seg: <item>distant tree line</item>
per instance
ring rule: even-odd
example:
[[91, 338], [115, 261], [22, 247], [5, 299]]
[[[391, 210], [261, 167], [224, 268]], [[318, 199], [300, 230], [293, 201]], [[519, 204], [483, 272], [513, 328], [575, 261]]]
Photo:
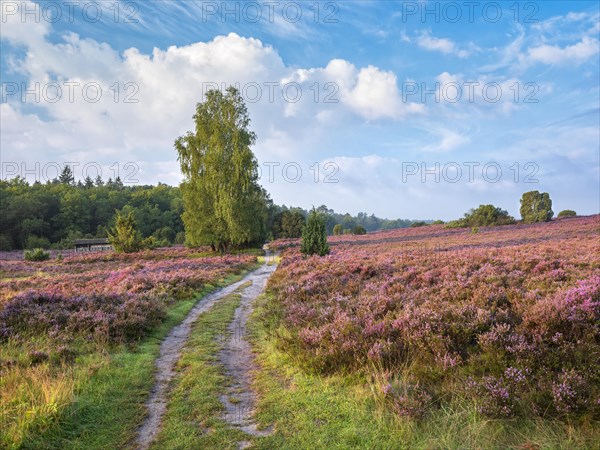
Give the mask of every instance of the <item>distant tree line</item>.
[[70, 169], [65, 167], [60, 177], [46, 183], [37, 182], [30, 184], [21, 178], [0, 181], [0, 249], [71, 248], [75, 239], [107, 236], [107, 231], [114, 226], [116, 212], [131, 213], [143, 238], [154, 237], [158, 246], [184, 241], [182, 217], [183, 203], [179, 188], [161, 184], [154, 186], [124, 186], [120, 179], [104, 181], [100, 178], [75, 182]]
[[[119, 212], [123, 217], [131, 214], [142, 239], [154, 238], [153, 244], [162, 246], [185, 243], [183, 219], [184, 205], [180, 188], [164, 184], [127, 186], [118, 179], [74, 181], [70, 168], [65, 167], [60, 177], [46, 183], [36, 182], [32, 184], [19, 177], [9, 180], [0, 180], [0, 250], [47, 248], [72, 248], [74, 240], [82, 238], [107, 237], [114, 225]], [[275, 205], [265, 193], [265, 208], [260, 218], [263, 222], [261, 240], [301, 237], [308, 211], [300, 208]], [[369, 231], [407, 227], [414, 223], [409, 220], [387, 220], [361, 212], [356, 216], [336, 213], [322, 204], [317, 210], [324, 219], [327, 234], [333, 235], [336, 224], [343, 231], [361, 234], [362, 230]]]
[[[338, 213], [324, 205], [314, 208], [324, 222], [327, 235], [356, 234], [360, 235], [369, 232], [410, 227], [416, 221], [405, 219], [384, 219], [377, 217], [373, 214], [369, 215], [365, 212], [360, 212], [355, 216], [348, 214], [342, 214]], [[270, 227], [273, 239], [284, 238], [294, 238], [301, 237], [302, 233], [302, 229], [307, 219], [309, 212], [301, 208], [272, 205], [269, 218], [271, 225]]]

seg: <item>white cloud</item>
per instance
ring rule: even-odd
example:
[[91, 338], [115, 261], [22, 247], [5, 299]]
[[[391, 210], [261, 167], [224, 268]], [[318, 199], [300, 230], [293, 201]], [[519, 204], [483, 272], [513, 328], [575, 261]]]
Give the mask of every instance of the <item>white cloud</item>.
[[599, 53], [600, 40], [584, 36], [581, 41], [575, 44], [562, 47], [554, 45], [542, 45], [528, 49], [528, 56], [531, 61], [536, 62], [540, 62], [546, 64], [580, 64]]
[[[452, 40], [445, 38], [439, 38], [432, 36], [430, 30], [422, 30], [418, 35], [415, 40], [418, 46], [429, 51], [436, 51], [445, 54], [454, 54], [460, 58], [466, 58], [479, 49], [475, 45], [471, 43], [468, 50], [459, 48]], [[410, 38], [406, 34], [402, 34], [401, 39], [405, 42], [410, 42]]]
[[[424, 111], [422, 105], [401, 103], [396, 74], [371, 66], [359, 68], [344, 60], [332, 60], [325, 67], [301, 69], [287, 66], [275, 50], [257, 39], [242, 37], [233, 33], [205, 42], [154, 50], [148, 55], [133, 47], [120, 54], [109, 45], [71, 33], [49, 39], [52, 32], [47, 23], [22, 22], [16, 13], [3, 26], [2, 39], [26, 48], [21, 58], [14, 55], [16, 69], [28, 79], [28, 88], [42, 91], [40, 101], [29, 95], [23, 104], [20, 94], [4, 95], [8, 102], [2, 105], [2, 144], [3, 160], [22, 161], [30, 165], [36, 162], [97, 162], [109, 166], [113, 161], [146, 163], [140, 174], [142, 182], [157, 182], [156, 173], [167, 178], [159, 181], [178, 183], [173, 167], [159, 171], [156, 164], [176, 160], [173, 139], [191, 129], [195, 103], [202, 100], [202, 92], [214, 83], [219, 86], [239, 84], [246, 99], [260, 89], [261, 97], [257, 102], [246, 101], [252, 118], [252, 127], [260, 137], [255, 150], [259, 159], [289, 158], [293, 155], [308, 157], [322, 133], [338, 121], [357, 121], [401, 118]], [[291, 82], [299, 83], [302, 99], [296, 102], [284, 100], [281, 86]], [[56, 82], [62, 89], [62, 95], [56, 103], [45, 102], [43, 90], [47, 82]], [[97, 102], [84, 101], [82, 87], [88, 83], [100, 86], [102, 94]], [[68, 99], [68, 85], [75, 83], [73, 102]], [[271, 100], [268, 83], [277, 83]], [[133, 103], [125, 103], [126, 94], [132, 94]], [[114, 91], [116, 85], [119, 89], [118, 99]]]
[[422, 148], [423, 151], [428, 152], [436, 152], [440, 153], [454, 151], [470, 143], [470, 139], [467, 135], [452, 129], [444, 128], [438, 128], [431, 131], [437, 138], [437, 142], [429, 145]]
[[444, 38], [438, 38], [431, 36], [429, 32], [425, 31], [417, 38], [417, 42], [419, 46], [427, 50], [438, 51], [443, 53], [448, 54], [454, 53], [455, 49], [455, 44], [451, 40]]

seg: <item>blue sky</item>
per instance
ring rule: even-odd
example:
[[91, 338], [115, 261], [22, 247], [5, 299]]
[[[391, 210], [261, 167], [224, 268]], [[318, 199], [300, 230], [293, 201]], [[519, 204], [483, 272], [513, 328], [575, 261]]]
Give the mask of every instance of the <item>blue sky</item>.
[[479, 204], [492, 203], [518, 216], [520, 194], [533, 189], [551, 193], [555, 212], [569, 208], [586, 215], [600, 212], [600, 108], [599, 3], [574, 1], [504, 2], [403, 2], [397, 1], [291, 2], [154, 1], [132, 2], [110, 0], [98, 3], [81, 1], [73, 8], [66, 2], [2, 1], [0, 73], [2, 77], [1, 124], [2, 178], [18, 174], [43, 180], [54, 175], [57, 164], [74, 163], [76, 177], [101, 172], [105, 179], [118, 173], [127, 182], [178, 184], [180, 177], [173, 140], [192, 127], [193, 108], [210, 85], [239, 84], [247, 103], [258, 140], [254, 150], [262, 170], [261, 181], [278, 204], [305, 206], [325, 204], [341, 212], [364, 211], [386, 217], [453, 219]]

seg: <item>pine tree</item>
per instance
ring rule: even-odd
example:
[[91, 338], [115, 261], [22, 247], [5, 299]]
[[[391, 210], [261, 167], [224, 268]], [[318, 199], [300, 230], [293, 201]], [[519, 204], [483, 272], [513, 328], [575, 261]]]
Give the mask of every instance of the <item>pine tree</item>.
[[327, 240], [327, 236], [325, 222], [320, 214], [313, 208], [309, 214], [306, 225], [303, 230], [302, 237], [301, 252], [306, 255], [311, 255], [316, 254], [320, 256], [323, 256], [329, 253], [329, 246]]
[[65, 165], [58, 179], [59, 182], [65, 184], [70, 185], [74, 184], [74, 178], [73, 173], [71, 169], [68, 165]]
[[136, 225], [132, 211], [125, 215], [118, 212], [115, 221], [115, 227], [108, 231], [108, 237], [110, 242], [117, 252], [128, 253], [136, 252], [142, 249], [143, 245], [143, 241]]

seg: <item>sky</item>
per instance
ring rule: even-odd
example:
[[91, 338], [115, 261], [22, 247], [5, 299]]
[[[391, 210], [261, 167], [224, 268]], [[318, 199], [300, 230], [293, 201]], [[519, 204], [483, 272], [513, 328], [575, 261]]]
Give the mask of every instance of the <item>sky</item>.
[[550, 192], [555, 212], [570, 208], [583, 215], [600, 213], [600, 17], [598, 1], [348, 1], [326, 2], [246, 1], [53, 1], [39, 2], [1, 0], [0, 111], [1, 178], [26, 177], [29, 181], [53, 179], [62, 165], [70, 164], [77, 179], [99, 174], [105, 179], [119, 175], [125, 184], [178, 184], [182, 179], [173, 142], [192, 128], [195, 106], [209, 89], [237, 86], [246, 102], [257, 140], [253, 150], [258, 160], [262, 183], [276, 203], [307, 208], [323, 204], [340, 212], [366, 212], [389, 218], [454, 220], [478, 205], [492, 203], [519, 218], [519, 199], [524, 191]]

